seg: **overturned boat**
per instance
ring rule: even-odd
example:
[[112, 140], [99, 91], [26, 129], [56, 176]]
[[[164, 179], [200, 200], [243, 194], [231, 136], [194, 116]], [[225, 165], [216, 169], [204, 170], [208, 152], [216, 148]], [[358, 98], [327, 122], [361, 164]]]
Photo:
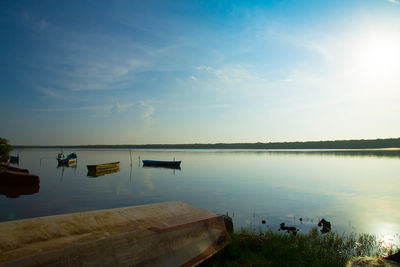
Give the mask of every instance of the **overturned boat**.
[[97, 265], [118, 266], [191, 266], [199, 264], [226, 246], [230, 240], [225, 225], [223, 215], [217, 215], [207, 210], [202, 210], [181, 202], [167, 202], [155, 204], [68, 214], [19, 220], [0, 223], [0, 265], [5, 264], [16, 266], [36, 266], [40, 265], [75, 266]]

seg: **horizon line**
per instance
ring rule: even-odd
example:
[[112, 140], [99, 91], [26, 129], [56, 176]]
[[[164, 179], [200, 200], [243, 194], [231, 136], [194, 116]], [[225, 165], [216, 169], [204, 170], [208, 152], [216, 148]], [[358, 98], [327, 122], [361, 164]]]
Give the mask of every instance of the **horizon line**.
[[356, 142], [365, 141], [369, 142], [378, 141], [385, 141], [396, 140], [400, 141], [400, 137], [393, 137], [391, 138], [387, 138], [365, 139], [343, 139], [331, 140], [327, 140], [295, 141], [285, 141], [263, 142], [245, 142], [225, 143], [221, 142], [215, 143], [158, 143], [136, 144], [90, 144], [82, 145], [84, 144], [76, 145], [64, 145], [60, 144], [54, 145], [10, 145], [13, 147], [77, 147], [100, 146], [158, 146], [196, 146], [215, 145], [213, 146], [222, 145], [261, 145], [284, 144], [300, 144], [315, 143], [319, 143], [326, 142], [324, 143], [345, 142]]

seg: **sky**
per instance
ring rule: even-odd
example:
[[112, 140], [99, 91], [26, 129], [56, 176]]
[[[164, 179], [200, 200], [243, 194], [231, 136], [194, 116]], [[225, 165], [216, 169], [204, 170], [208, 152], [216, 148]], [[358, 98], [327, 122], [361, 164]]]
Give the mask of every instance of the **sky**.
[[207, 1], [169, 0], [151, 1], [0, 1], [0, 135], [15, 145], [147, 144], [261, 142], [388, 138], [400, 137], [400, 0], [318, 1], [309, 0], [277, 1]]

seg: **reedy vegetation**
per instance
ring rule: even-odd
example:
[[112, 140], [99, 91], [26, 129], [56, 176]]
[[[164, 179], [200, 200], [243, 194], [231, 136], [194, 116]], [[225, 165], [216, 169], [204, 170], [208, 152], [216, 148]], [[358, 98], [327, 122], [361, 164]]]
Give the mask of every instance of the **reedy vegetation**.
[[298, 234], [296, 235], [270, 231], [261, 231], [257, 233], [242, 229], [231, 234], [231, 244], [227, 247], [202, 264], [202, 266], [345, 266], [348, 261], [353, 257], [362, 256], [374, 256], [379, 257], [394, 253], [393, 248], [388, 248], [384, 247], [382, 242], [377, 241], [375, 236], [368, 234], [345, 234], [341, 235], [334, 232], [326, 234], [320, 234], [317, 228], [313, 228], [308, 234]]

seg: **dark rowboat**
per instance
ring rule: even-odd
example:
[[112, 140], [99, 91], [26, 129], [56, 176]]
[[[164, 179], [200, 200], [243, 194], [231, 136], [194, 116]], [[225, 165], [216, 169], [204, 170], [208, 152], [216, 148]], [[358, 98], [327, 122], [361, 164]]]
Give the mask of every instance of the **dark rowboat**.
[[181, 161], [163, 161], [147, 160], [143, 160], [143, 165], [146, 166], [166, 167], [175, 168], [180, 168]]
[[31, 175], [27, 169], [22, 169], [10, 166], [4, 164], [0, 164], [0, 184], [3, 185], [36, 185], [40, 183], [40, 181], [39, 176], [32, 174]]
[[51, 216], [5, 222], [0, 223], [0, 265], [25, 266], [141, 266], [195, 266], [225, 247], [230, 241], [226, 228], [223, 215], [217, 215], [207, 210], [202, 210], [181, 202], [168, 202], [155, 204]]

